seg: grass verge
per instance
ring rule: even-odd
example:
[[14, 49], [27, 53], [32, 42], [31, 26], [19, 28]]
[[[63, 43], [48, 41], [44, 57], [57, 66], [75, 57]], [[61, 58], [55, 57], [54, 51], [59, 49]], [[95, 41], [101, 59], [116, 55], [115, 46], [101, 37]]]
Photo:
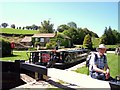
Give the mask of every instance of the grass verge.
[[[14, 51], [12, 56], [9, 56], [0, 58], [0, 60], [9, 61], [22, 60], [28, 60], [27, 52], [25, 51]], [[29, 53], [28, 54], [29, 56]]]

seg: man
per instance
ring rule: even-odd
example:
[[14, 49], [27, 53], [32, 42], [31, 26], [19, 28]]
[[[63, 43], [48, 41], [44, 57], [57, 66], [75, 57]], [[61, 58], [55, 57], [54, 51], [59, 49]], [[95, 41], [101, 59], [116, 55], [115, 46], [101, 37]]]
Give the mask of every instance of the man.
[[93, 78], [101, 80], [108, 80], [110, 77], [110, 71], [107, 63], [107, 59], [104, 53], [106, 52], [106, 48], [104, 44], [100, 44], [98, 48], [97, 49], [98, 52], [97, 53], [93, 53], [91, 57], [89, 71], [90, 69], [90, 76]]

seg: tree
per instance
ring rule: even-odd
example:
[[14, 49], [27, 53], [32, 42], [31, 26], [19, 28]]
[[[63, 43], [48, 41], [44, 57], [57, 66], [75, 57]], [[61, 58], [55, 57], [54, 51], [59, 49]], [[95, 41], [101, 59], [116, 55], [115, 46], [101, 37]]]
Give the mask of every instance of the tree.
[[65, 36], [70, 36], [70, 34], [68, 30], [63, 31], [63, 34], [67, 35]]
[[78, 28], [78, 41], [77, 39], [78, 43], [79, 44], [83, 44], [84, 38], [86, 35], [86, 34], [82, 28]]
[[104, 33], [101, 38], [102, 38], [100, 43], [104, 42], [105, 43], [108, 45], [112, 45], [116, 44], [117, 40], [116, 41], [116, 37], [113, 32], [113, 31], [110, 26], [109, 26], [108, 30], [106, 26], [105, 29]]
[[58, 26], [57, 31], [62, 32], [65, 30], [68, 30], [70, 27], [65, 24], [61, 24], [63, 25]]
[[116, 39], [114, 35], [113, 36], [113, 32], [110, 26], [109, 25], [108, 34], [107, 32], [108, 38], [108, 44], [113, 45], [116, 43]]
[[38, 27], [39, 31], [41, 27], [39, 25]]
[[33, 30], [37, 30], [38, 28], [38, 26], [34, 24], [31, 26]]
[[11, 28], [15, 29], [15, 24], [11, 24]]
[[69, 22], [67, 25], [72, 28], [77, 28], [77, 24], [74, 22]]
[[26, 29], [31, 30], [32, 30], [32, 26], [26, 26]]
[[9, 25], [7, 23], [3, 23], [0, 25], [4, 28], [5, 28]]
[[116, 43], [120, 43], [120, 32], [116, 31], [118, 30], [114, 30], [112, 31], [114, 36], [115, 36], [116, 40]]
[[29, 26], [24, 27], [29, 30]]
[[69, 37], [70, 37], [73, 43], [76, 44], [76, 42], [78, 42], [76, 38], [77, 38], [78, 33], [76, 29], [74, 28], [69, 28], [69, 29], [64, 31], [63, 34], [64, 34]]
[[21, 29], [21, 27], [18, 28]]
[[100, 44], [107, 44], [107, 36], [105, 35], [103, 35], [100, 40]]
[[83, 43], [83, 47], [90, 49], [92, 49], [92, 43], [91, 36], [88, 34], [87, 34], [84, 39]]
[[86, 28], [83, 29], [83, 30], [86, 35], [88, 34], [92, 37], [94, 37], [99, 38], [97, 34], [93, 32]]
[[26, 27], [21, 28], [24, 30], [25, 28]]
[[40, 31], [42, 33], [53, 33], [54, 29], [53, 31], [53, 24], [50, 24], [50, 23], [49, 19], [48, 21], [44, 20], [45, 21], [41, 22], [41, 26]]
[[94, 37], [99, 38], [99, 36], [95, 33], [91, 31], [90, 32], [91, 36]]
[[[68, 39], [68, 37], [62, 33], [58, 33], [55, 38], [51, 38], [50, 41], [51, 43], [52, 41], [57, 42], [55, 43], [59, 46], [70, 47], [73, 45], [71, 43], [71, 39]], [[67, 31], [67, 30], [66, 29], [66, 31]], [[52, 45], [51, 44], [51, 46], [52, 46]]]

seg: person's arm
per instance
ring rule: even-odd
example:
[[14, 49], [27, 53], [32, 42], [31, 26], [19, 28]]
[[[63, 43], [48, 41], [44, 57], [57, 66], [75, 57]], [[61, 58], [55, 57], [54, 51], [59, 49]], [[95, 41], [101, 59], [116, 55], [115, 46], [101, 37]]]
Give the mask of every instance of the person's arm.
[[105, 69], [108, 73], [110, 71], [108, 65], [106, 63], [105, 68]]
[[96, 67], [98, 66], [94, 65], [93, 66], [93, 67], [96, 72], [100, 72], [105, 74], [107, 80], [110, 76], [110, 74], [108, 65], [106, 63], [106, 68], [107, 66], [106, 70], [103, 70]]
[[105, 74], [107, 80], [110, 76], [110, 70], [107, 64], [105, 66], [106, 73]]
[[98, 66], [94, 64], [93, 67], [94, 71], [102, 73], [106, 74], [105, 73], [107, 72], [105, 71], [96, 67]]
[[107, 62], [107, 57], [105, 55], [105, 69], [106, 73], [110, 73], [110, 72]]

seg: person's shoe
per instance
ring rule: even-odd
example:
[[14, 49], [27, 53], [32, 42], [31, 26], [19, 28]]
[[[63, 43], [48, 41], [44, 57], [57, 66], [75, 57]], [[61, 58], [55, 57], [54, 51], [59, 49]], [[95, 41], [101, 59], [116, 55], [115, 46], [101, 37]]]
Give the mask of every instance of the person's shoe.
[[110, 76], [109, 81], [114, 82], [116, 82], [116, 79], [115, 79], [111, 77]]

